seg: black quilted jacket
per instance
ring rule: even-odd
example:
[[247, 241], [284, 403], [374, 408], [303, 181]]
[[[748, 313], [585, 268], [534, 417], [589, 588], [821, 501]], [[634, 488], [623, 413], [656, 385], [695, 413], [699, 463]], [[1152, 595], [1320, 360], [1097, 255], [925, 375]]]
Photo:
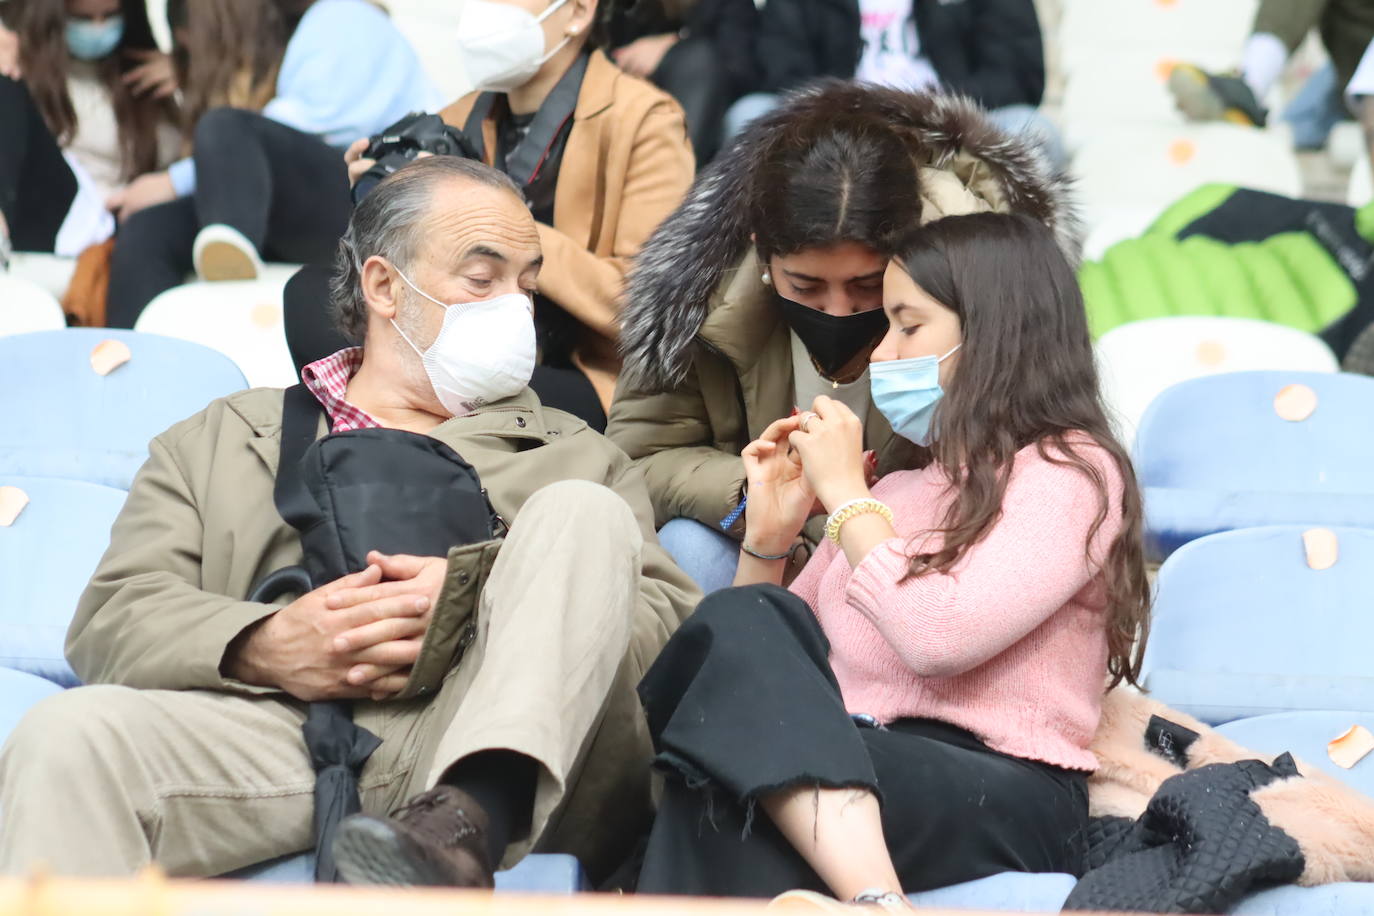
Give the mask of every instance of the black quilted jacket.
[[[1226, 913], [1246, 896], [1263, 888], [1296, 880], [1306, 865], [1297, 841], [1268, 821], [1250, 794], [1273, 781], [1300, 775], [1293, 760], [1287, 753], [1269, 764], [1256, 760], [1206, 766], [1180, 774], [1165, 781], [1140, 818], [1095, 818], [1089, 831], [1089, 869], [1064, 905], [1066, 910], [1122, 911], [1168, 913]], [[1171, 758], [1186, 752], [1187, 730], [1156, 719], [1152, 724], [1152, 748]]]

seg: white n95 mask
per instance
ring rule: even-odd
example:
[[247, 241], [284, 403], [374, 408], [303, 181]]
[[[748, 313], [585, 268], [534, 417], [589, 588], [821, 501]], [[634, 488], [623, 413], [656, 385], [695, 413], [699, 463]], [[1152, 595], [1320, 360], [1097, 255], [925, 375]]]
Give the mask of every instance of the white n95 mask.
[[418, 288], [397, 268], [398, 275], [417, 293], [445, 310], [441, 330], [431, 346], [422, 352], [392, 319], [393, 327], [420, 357], [427, 376], [440, 403], [454, 417], [466, 416], [489, 403], [516, 395], [529, 385], [536, 359], [536, 339], [530, 298], [522, 293], [513, 293], [475, 302], [446, 305]]
[[569, 42], [568, 36], [546, 53], [542, 22], [568, 1], [556, 0], [537, 16], [519, 7], [490, 0], [465, 0], [458, 26], [459, 57], [475, 90], [504, 93], [524, 85], [539, 71], [540, 67]]

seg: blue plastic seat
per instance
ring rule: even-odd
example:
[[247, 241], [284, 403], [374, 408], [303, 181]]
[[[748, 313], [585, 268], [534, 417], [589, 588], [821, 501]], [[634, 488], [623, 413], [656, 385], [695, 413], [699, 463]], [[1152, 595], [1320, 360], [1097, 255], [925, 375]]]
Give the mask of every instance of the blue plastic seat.
[[[211, 401], [247, 387], [243, 375], [230, 359], [213, 350], [190, 342], [135, 332], [93, 328], [47, 331], [0, 337], [0, 477], [16, 475], [61, 477], [128, 489], [134, 475], [146, 458], [149, 441], [177, 422], [203, 409]], [[104, 377], [96, 374], [90, 366], [90, 353], [100, 342], [115, 338], [129, 347], [131, 360]]]
[[[1152, 551], [1162, 558], [1197, 537], [1241, 528], [1285, 524], [1374, 527], [1374, 378], [1347, 374], [1284, 372], [1242, 372], [1192, 379], [1169, 388], [1156, 398], [1142, 418], [1135, 445], [1135, 461], [1145, 493], [1146, 525]], [[1275, 408], [1276, 395], [1290, 385], [1305, 385], [1316, 394], [1316, 409], [1305, 419], [1295, 422], [1281, 418]]]
[[62, 687], [46, 679], [0, 666], [0, 747], [4, 744], [10, 734], [31, 707], [43, 699], [62, 691]]
[[1338, 711], [1307, 711], [1269, 715], [1237, 720], [1218, 727], [1218, 732], [1249, 749], [1271, 756], [1289, 752], [1374, 799], [1374, 753], [1369, 754], [1349, 770], [1336, 765], [1328, 756], [1327, 743], [1357, 724], [1374, 732], [1374, 714]]
[[1158, 579], [1152, 631], [1145, 658], [1145, 686], [1157, 700], [1212, 724], [1278, 712], [1341, 709], [1374, 714], [1374, 670], [1369, 661], [1369, 647], [1374, 644], [1374, 616], [1369, 610], [1374, 588], [1374, 530], [1335, 528], [1340, 559], [1331, 568], [1319, 571], [1308, 567], [1300, 526], [1278, 526], [1229, 532], [1196, 540], [1179, 549], [1161, 568]]
[[[496, 891], [553, 894], [568, 894], [590, 889], [585, 875], [578, 860], [570, 855], [548, 854], [528, 855], [512, 869], [496, 873]], [[312, 852], [282, 858], [244, 869], [226, 877], [265, 883], [290, 884], [308, 884], [314, 881], [315, 858]]]
[[80, 596], [109, 543], [109, 531], [127, 496], [126, 491], [81, 481], [38, 477], [17, 477], [0, 473], [0, 486], [16, 486], [28, 496], [29, 503], [10, 527], [0, 527], [0, 666], [40, 676], [64, 687], [79, 684], [64, 655], [65, 637]]

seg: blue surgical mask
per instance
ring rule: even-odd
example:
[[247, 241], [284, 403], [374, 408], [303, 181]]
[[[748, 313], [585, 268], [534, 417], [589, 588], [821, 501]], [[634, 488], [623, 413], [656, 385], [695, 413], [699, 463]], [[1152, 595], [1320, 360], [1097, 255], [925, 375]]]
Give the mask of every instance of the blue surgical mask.
[[77, 59], [85, 61], [93, 61], [109, 56], [119, 45], [124, 35], [124, 20], [122, 15], [113, 15], [99, 22], [86, 19], [69, 18], [66, 25], [66, 40], [70, 54]]
[[896, 433], [922, 447], [929, 446], [932, 440], [931, 423], [934, 409], [944, 394], [939, 382], [939, 365], [961, 347], [960, 343], [941, 357], [927, 356], [905, 359], [874, 362], [870, 364], [871, 391], [874, 404], [888, 421]]

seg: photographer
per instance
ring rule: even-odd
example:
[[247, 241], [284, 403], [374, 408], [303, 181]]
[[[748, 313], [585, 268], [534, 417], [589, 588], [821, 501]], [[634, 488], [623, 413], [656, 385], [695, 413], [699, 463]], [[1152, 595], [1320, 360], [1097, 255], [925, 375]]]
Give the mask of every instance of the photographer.
[[[599, 50], [614, 10], [593, 0], [467, 0], [459, 26], [458, 48], [477, 90], [442, 111], [443, 120], [464, 133], [478, 157], [512, 177], [528, 200], [536, 220], [545, 263], [539, 278], [536, 309], [541, 359], [532, 386], [547, 403], [573, 413], [601, 431], [619, 372], [619, 301], [630, 260], [659, 223], [679, 204], [693, 178], [694, 161], [681, 108], [670, 96], [646, 82], [622, 72]], [[334, 351], [339, 343], [329, 332], [320, 270], [308, 268], [287, 287], [287, 334], [298, 365]], [[350, 176], [356, 181], [374, 165], [362, 140], [348, 150]]]
[[158, 294], [181, 283], [192, 266], [203, 280], [251, 279], [258, 274], [263, 256], [295, 262], [328, 259], [345, 227], [350, 213], [346, 175], [339, 162], [339, 150], [439, 98], [409, 44], [379, 8], [366, 0], [173, 0], [168, 9], [182, 64], [185, 122], [193, 133], [193, 156], [136, 180], [114, 204], [121, 224], [111, 267], [108, 320], [114, 327], [132, 327], [144, 307]]

